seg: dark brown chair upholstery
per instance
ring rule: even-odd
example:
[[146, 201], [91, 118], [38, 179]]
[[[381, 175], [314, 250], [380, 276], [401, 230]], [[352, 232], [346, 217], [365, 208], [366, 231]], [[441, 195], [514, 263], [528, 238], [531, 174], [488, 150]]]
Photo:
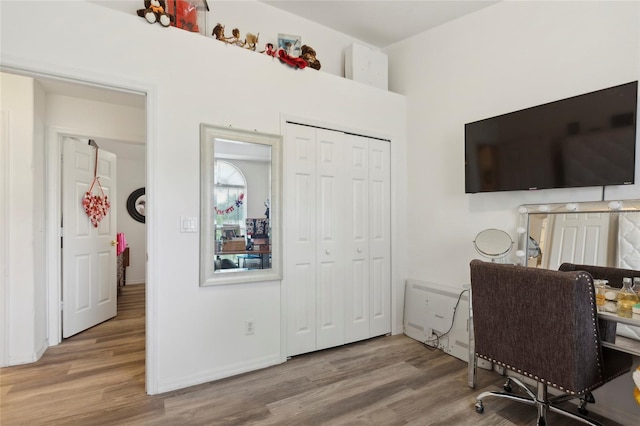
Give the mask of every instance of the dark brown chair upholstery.
[[[483, 392], [477, 397], [476, 410], [481, 413], [484, 409], [482, 401], [486, 396], [498, 396], [536, 406], [538, 410], [538, 425], [546, 425], [546, 411], [550, 410], [591, 425], [601, 424], [584, 416], [556, 406], [553, 398], [547, 398], [548, 385], [558, 389], [564, 396], [582, 398], [592, 390], [630, 370], [632, 359], [631, 355], [602, 347], [597, 326], [597, 315], [592, 277], [586, 272], [564, 272], [472, 260], [470, 265], [471, 275], [473, 322], [475, 341], [475, 355], [514, 372], [537, 383], [536, 393], [516, 377], [508, 377], [504, 392]], [[523, 389], [526, 394], [511, 392], [511, 383], [515, 383]]]
[[640, 277], [640, 271], [635, 270], [610, 267], [587, 265], [568, 263], [564, 263], [559, 266], [559, 271], [586, 271], [595, 279], [603, 279], [608, 280], [610, 287], [622, 288], [623, 278], [630, 277]]
[[[595, 279], [602, 279], [607, 280], [610, 287], [622, 288], [623, 278], [632, 277], [640, 277], [640, 271], [635, 270], [610, 267], [587, 265], [568, 263], [562, 263], [559, 268], [560, 271], [586, 271]], [[614, 342], [617, 330], [617, 323], [613, 321], [609, 321], [600, 319], [599, 324], [600, 336], [603, 341]]]

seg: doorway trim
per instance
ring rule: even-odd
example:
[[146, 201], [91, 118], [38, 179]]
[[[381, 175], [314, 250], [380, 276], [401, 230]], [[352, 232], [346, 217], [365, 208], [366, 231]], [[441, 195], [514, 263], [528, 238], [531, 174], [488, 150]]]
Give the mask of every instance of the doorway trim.
[[[9, 221], [8, 199], [10, 178], [9, 167], [4, 167], [0, 172], [0, 368], [9, 365], [9, 329], [9, 296], [8, 292], [9, 286], [9, 259], [8, 255], [10, 249], [8, 237]], [[9, 111], [0, 111], [0, 164], [9, 165]]]

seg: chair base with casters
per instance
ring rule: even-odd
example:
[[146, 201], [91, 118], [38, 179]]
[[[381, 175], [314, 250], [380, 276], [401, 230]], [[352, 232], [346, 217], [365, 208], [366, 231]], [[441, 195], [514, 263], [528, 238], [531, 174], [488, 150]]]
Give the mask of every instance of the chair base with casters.
[[[538, 413], [537, 426], [547, 426], [547, 411], [551, 411], [571, 418], [586, 424], [596, 426], [604, 426], [603, 424], [592, 419], [571, 412], [556, 405], [558, 403], [563, 402], [571, 398], [569, 395], [560, 395], [553, 397], [548, 397], [548, 392], [547, 385], [537, 382], [537, 393], [535, 393], [525, 384], [517, 378], [509, 377], [503, 386], [504, 391], [486, 391], [477, 396], [475, 408], [478, 413], [484, 413], [483, 399], [490, 396], [504, 398], [537, 407]], [[519, 386], [528, 396], [513, 393], [511, 386], [512, 382]], [[581, 399], [581, 404], [579, 411], [584, 410], [586, 414], [583, 404], [586, 405], [587, 400], [593, 396], [589, 393], [585, 399]]]

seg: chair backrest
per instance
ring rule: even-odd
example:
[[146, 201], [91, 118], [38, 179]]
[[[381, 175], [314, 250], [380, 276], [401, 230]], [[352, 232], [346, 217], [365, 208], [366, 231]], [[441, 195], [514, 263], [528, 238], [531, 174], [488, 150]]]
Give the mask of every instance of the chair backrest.
[[597, 323], [597, 315], [592, 277], [586, 272], [564, 272], [472, 260], [470, 265], [471, 273], [472, 305], [476, 355], [573, 395], [580, 395], [599, 386], [603, 381], [602, 352]]
[[571, 263], [564, 263], [559, 266], [559, 271], [586, 271], [595, 279], [603, 279], [608, 280], [610, 287], [622, 288], [623, 277], [640, 277], [640, 271], [611, 267], [575, 264]]

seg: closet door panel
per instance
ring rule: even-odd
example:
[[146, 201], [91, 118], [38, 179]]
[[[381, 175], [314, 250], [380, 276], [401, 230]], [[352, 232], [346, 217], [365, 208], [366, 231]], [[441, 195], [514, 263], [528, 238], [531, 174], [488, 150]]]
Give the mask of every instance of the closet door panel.
[[370, 315], [370, 336], [376, 336], [391, 333], [391, 251], [390, 216], [391, 210], [390, 177], [390, 142], [369, 139], [369, 179], [370, 241], [370, 274], [371, 278], [370, 295], [371, 306]]
[[347, 240], [345, 245], [346, 251], [345, 312], [345, 342], [348, 343], [369, 338], [370, 297], [369, 282], [369, 186], [368, 182], [369, 158], [369, 148], [367, 139], [353, 135], [345, 135], [346, 160], [345, 169], [347, 176], [347, 181], [345, 186], [348, 191], [345, 205], [344, 218], [346, 222], [346, 229], [345, 236]]
[[316, 254], [317, 264], [317, 274], [316, 278], [317, 294], [316, 308], [318, 313], [317, 350], [342, 344], [344, 343], [344, 228], [343, 220], [344, 186], [343, 178], [344, 174], [343, 160], [344, 134], [340, 132], [318, 129], [316, 135], [317, 175], [317, 218], [316, 222], [317, 250]]
[[299, 263], [289, 270], [289, 276], [291, 284], [288, 288], [288, 301], [287, 320], [288, 328], [287, 355], [292, 356], [316, 350], [316, 318], [315, 301], [316, 297], [315, 290], [315, 265]]
[[285, 152], [286, 177], [284, 181], [284, 234], [285, 266], [286, 294], [287, 355], [291, 356], [316, 350], [317, 325], [316, 320], [316, 230], [316, 168], [315, 129], [303, 126], [288, 125]]
[[339, 277], [341, 274], [337, 262], [321, 262], [318, 266], [318, 271], [316, 284], [317, 322], [317, 350], [338, 346], [344, 344], [344, 323], [343, 300], [342, 287], [335, 284], [341, 281]]

